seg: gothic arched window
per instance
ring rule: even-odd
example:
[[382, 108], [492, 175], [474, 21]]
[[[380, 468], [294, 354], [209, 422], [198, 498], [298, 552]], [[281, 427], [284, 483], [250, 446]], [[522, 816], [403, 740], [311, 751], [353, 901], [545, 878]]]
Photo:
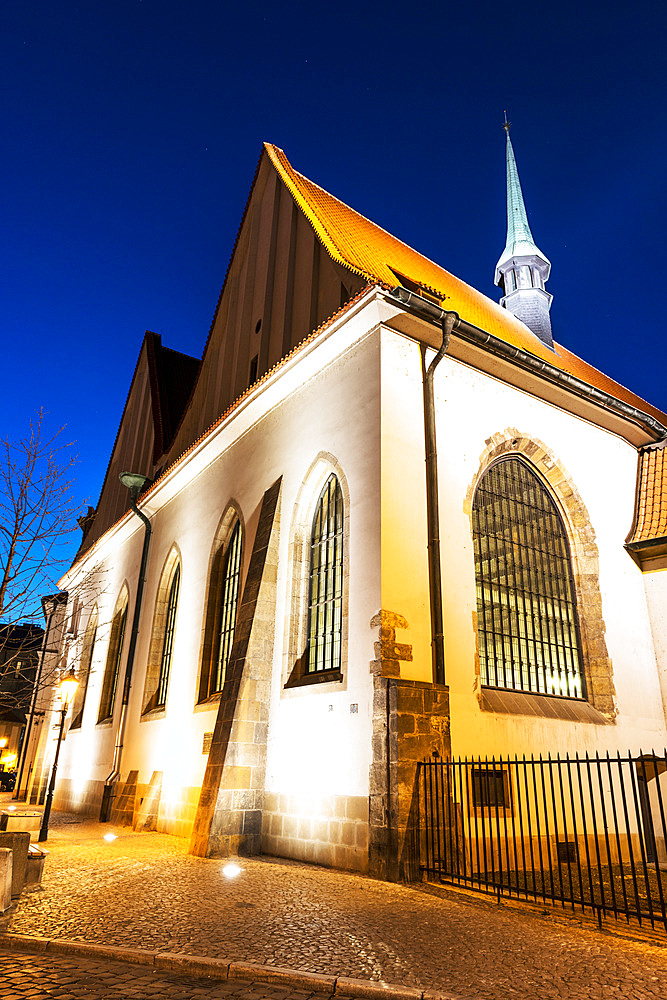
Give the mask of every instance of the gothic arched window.
[[512, 457], [498, 461], [486, 471], [476, 489], [472, 509], [473, 536], [477, 594], [477, 618], [481, 679], [484, 686], [581, 699], [585, 697], [583, 666], [569, 544], [561, 516], [549, 492], [524, 460]]
[[92, 661], [96, 641], [98, 622], [98, 612], [95, 606], [90, 616], [84, 638], [79, 671], [79, 685], [75, 694], [72, 710], [72, 720], [70, 724], [70, 729], [81, 728]]
[[222, 691], [234, 638], [239, 590], [242, 546], [242, 532], [240, 520], [237, 517], [226, 544], [221, 545], [214, 558], [209, 595], [204, 651], [204, 659], [200, 684], [199, 700], [203, 701], [212, 695]]
[[312, 524], [310, 552], [308, 618], [306, 672], [313, 673], [341, 669], [343, 569], [343, 501], [340, 486], [336, 477], [333, 473], [328, 479], [319, 497]]
[[124, 590], [116, 606], [112, 620], [109, 643], [97, 723], [111, 720], [113, 712], [120, 670], [127, 621], [128, 601], [127, 591]]
[[164, 568], [158, 589], [150, 650], [146, 674], [143, 701], [143, 714], [165, 707], [172, 659], [176, 617], [180, 585], [181, 569], [177, 551], [172, 549]]

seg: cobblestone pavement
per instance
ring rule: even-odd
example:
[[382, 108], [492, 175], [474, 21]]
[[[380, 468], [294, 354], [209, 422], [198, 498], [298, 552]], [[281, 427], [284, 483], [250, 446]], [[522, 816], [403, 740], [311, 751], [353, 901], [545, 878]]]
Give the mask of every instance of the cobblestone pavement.
[[[463, 1000], [508, 997], [518, 1000], [575, 1000], [592, 997], [619, 1000], [667, 997], [667, 947], [599, 932], [592, 924], [551, 911], [537, 912], [453, 893], [434, 893], [269, 857], [238, 860], [241, 871], [234, 879], [224, 876], [225, 861], [190, 857], [184, 840], [155, 833], [136, 834], [126, 829], [74, 822], [74, 818], [54, 813], [42, 889], [24, 893], [9, 918], [0, 919], [0, 928], [14, 933], [103, 943], [269, 964], [301, 970], [452, 991]], [[118, 838], [109, 843], [101, 838], [112, 831]]]
[[280, 988], [269, 984], [229, 981], [222, 982], [117, 962], [77, 957], [31, 954], [8, 953], [0, 949], [0, 997], [4, 1000], [80, 1000], [144, 1000], [194, 1000], [205, 997], [209, 1000], [312, 1000], [326, 1000], [326, 994]]

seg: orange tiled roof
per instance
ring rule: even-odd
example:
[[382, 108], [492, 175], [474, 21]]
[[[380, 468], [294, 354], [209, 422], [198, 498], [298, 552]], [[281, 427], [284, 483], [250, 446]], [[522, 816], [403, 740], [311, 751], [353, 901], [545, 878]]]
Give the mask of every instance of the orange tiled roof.
[[272, 144], [265, 144], [266, 151], [284, 183], [311, 224], [320, 241], [334, 260], [372, 282], [380, 282], [393, 287], [400, 283], [402, 276], [436, 295], [447, 309], [456, 311], [462, 319], [512, 345], [528, 352], [595, 387], [651, 415], [663, 423], [667, 423], [665, 414], [556, 343], [552, 352], [529, 329], [507, 310], [399, 240], [294, 170], [282, 150]]
[[667, 447], [647, 448], [640, 453], [640, 462], [635, 525], [631, 536], [628, 540], [629, 544], [667, 538]]

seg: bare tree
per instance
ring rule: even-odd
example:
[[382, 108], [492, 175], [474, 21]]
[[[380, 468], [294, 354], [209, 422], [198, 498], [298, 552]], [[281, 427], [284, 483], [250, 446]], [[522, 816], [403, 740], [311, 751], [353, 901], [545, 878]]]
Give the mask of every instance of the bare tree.
[[72, 532], [76, 530], [81, 507], [73, 498], [72, 468], [75, 461], [71, 444], [62, 441], [62, 428], [54, 434], [47, 432], [44, 410], [40, 410], [31, 422], [26, 437], [18, 441], [0, 440], [0, 644], [2, 648], [0, 674], [13, 679], [11, 684], [0, 682], [0, 707], [23, 709], [32, 689], [37, 646], [34, 624], [42, 620], [41, 596], [52, 592], [71, 551], [69, 544]]
[[62, 429], [51, 435], [46, 432], [44, 411], [40, 410], [30, 423], [29, 432], [25, 438], [15, 443], [7, 439], [0, 441], [0, 622], [7, 623], [28, 620], [39, 614], [41, 596], [53, 589], [55, 579], [62, 568], [67, 554], [66, 543], [72, 531], [76, 530], [82, 508], [72, 497], [73, 482], [71, 476], [75, 457], [72, 453], [72, 445], [61, 441]]

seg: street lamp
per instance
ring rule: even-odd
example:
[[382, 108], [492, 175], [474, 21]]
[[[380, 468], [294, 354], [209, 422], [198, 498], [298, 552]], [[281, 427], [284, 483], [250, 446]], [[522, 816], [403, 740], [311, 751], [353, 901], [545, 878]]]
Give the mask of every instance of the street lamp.
[[60, 683], [61, 709], [61, 716], [55, 757], [51, 772], [44, 813], [38, 839], [40, 843], [46, 841], [48, 836], [48, 827], [55, 785], [57, 768], [64, 727], [65, 720], [69, 706], [77, 690], [79, 683], [75, 676], [74, 669], [72, 667]]

